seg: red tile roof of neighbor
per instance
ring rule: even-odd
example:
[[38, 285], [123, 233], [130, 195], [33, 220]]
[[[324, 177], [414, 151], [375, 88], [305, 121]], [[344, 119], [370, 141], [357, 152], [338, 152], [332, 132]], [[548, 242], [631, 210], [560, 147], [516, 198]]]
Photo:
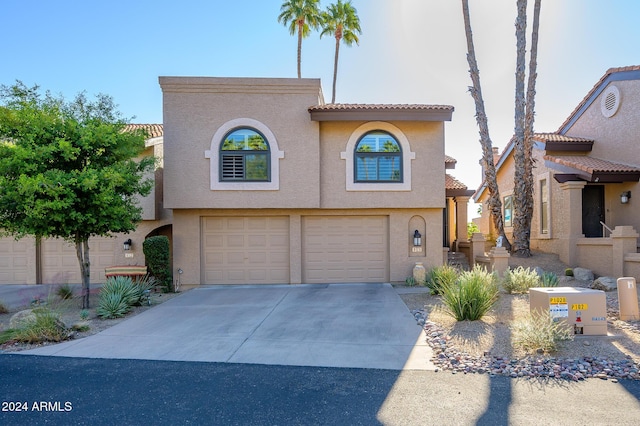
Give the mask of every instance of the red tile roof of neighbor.
[[585, 156], [559, 156], [545, 155], [543, 159], [562, 165], [566, 166], [589, 173], [599, 172], [622, 173], [636, 173], [640, 172], [640, 168], [621, 164], [593, 157]]
[[595, 140], [590, 139], [575, 137], [553, 133], [534, 133], [534, 139], [544, 142], [564, 142], [568, 143], [577, 142], [592, 142]]
[[438, 110], [453, 111], [455, 107], [448, 105], [437, 105], [415, 104], [324, 104], [310, 107], [308, 111], [342, 111], [365, 110]]
[[462, 189], [466, 190], [468, 187], [459, 181], [454, 177], [448, 174], [445, 174], [445, 189]]
[[445, 155], [445, 163], [457, 163], [457, 160], [452, 157]]
[[129, 124], [125, 126], [125, 130], [130, 130], [141, 129], [145, 129], [150, 138], [154, 138], [158, 137], [163, 136], [163, 124]]

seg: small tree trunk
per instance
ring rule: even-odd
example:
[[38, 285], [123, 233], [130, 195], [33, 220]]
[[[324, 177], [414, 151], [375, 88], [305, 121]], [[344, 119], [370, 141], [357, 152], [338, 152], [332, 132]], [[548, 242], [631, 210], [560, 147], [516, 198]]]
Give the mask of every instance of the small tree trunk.
[[90, 305], [90, 260], [88, 239], [82, 240], [77, 239], [75, 244], [78, 261], [79, 261], [82, 279], [82, 309], [89, 309]]

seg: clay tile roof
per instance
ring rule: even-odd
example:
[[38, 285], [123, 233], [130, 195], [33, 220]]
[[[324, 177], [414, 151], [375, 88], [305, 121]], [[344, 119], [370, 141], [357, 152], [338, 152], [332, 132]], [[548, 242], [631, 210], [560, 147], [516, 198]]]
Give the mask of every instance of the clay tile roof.
[[142, 129], [146, 130], [146, 131], [150, 138], [154, 138], [163, 136], [163, 124], [128, 124], [125, 128], [126, 132], [128, 130]]
[[457, 163], [457, 160], [452, 157], [445, 155], [445, 163]]
[[553, 133], [534, 133], [534, 139], [539, 140], [545, 142], [558, 142], [567, 143], [580, 142], [578, 143], [587, 142], [594, 142], [594, 140], [590, 139], [575, 137]]
[[466, 190], [468, 187], [459, 181], [454, 177], [448, 174], [445, 174], [445, 188], [448, 189], [462, 189]]
[[559, 156], [545, 155], [544, 159], [558, 164], [589, 173], [638, 173], [640, 172], [640, 168], [621, 164], [589, 156]]
[[453, 111], [455, 107], [448, 105], [438, 105], [416, 104], [324, 104], [310, 107], [308, 111], [359, 111], [368, 110], [372, 111], [377, 110], [434, 110]]

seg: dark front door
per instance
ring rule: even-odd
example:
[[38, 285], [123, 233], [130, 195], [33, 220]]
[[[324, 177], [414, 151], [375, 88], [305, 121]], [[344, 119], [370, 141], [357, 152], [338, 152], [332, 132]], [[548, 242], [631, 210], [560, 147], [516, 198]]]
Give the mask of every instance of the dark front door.
[[604, 192], [604, 185], [592, 186], [588, 185], [583, 188], [582, 195], [582, 231], [586, 238], [587, 237], [594, 238], [603, 237], [601, 221], [605, 223]]

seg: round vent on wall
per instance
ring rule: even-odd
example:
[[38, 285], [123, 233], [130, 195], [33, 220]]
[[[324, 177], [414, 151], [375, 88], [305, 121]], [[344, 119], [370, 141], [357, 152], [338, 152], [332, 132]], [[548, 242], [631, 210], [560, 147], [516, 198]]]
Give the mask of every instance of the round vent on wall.
[[603, 116], [607, 118], [611, 117], [616, 114], [619, 108], [620, 104], [620, 93], [619, 89], [615, 86], [611, 85], [605, 89], [601, 97], [601, 109]]

